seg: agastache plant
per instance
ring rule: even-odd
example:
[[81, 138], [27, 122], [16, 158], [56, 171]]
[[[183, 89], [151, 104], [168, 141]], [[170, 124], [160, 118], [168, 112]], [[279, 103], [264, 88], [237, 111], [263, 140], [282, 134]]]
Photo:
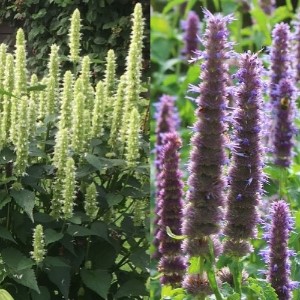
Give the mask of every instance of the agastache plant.
[[124, 150], [127, 132], [129, 126], [130, 118], [130, 114], [133, 107], [137, 107], [139, 103], [140, 98], [140, 94], [142, 90], [141, 83], [142, 57], [143, 40], [144, 28], [144, 22], [142, 8], [141, 4], [137, 3], [134, 10], [133, 17], [133, 26], [131, 36], [131, 40], [127, 58], [125, 75], [126, 79], [126, 83], [124, 101], [123, 111], [122, 118], [122, 125], [119, 139], [120, 143], [121, 150]]
[[39, 224], [35, 227], [33, 235], [33, 250], [31, 253], [31, 255], [34, 261], [38, 264], [40, 264], [44, 259], [46, 254], [45, 245], [45, 239], [44, 235], [43, 226], [40, 224]]
[[290, 32], [289, 25], [285, 23], [279, 23], [281, 24], [276, 24], [272, 32], [272, 38], [273, 42], [272, 43], [270, 56], [271, 62], [271, 71], [270, 94], [271, 102], [275, 103], [280, 100], [277, 91], [277, 86], [282, 78], [290, 78], [291, 74], [290, 63], [291, 65], [291, 58], [289, 54], [289, 41], [291, 37]]
[[[224, 132], [226, 131], [225, 116], [225, 110], [227, 105], [226, 90], [226, 86], [228, 67], [226, 61], [229, 57], [231, 45], [228, 41], [228, 35], [227, 24], [232, 20], [231, 16], [223, 17], [220, 15], [213, 16], [208, 10], [204, 11], [207, 22], [207, 27], [203, 37], [204, 41], [205, 50], [199, 58], [203, 58], [201, 77], [202, 81], [199, 88], [194, 88], [201, 94], [196, 100], [198, 107], [196, 114], [197, 121], [194, 125], [194, 134], [191, 141], [192, 147], [189, 164], [188, 192], [186, 197], [187, 202], [184, 208], [183, 229], [183, 234], [187, 237], [183, 244], [183, 251], [191, 257], [203, 257], [211, 254], [212, 235], [218, 234], [221, 220], [223, 216], [222, 209], [225, 199], [224, 190], [225, 184], [225, 180], [223, 176], [223, 167], [226, 162], [225, 147], [225, 139]], [[214, 278], [213, 287], [218, 300], [221, 297]], [[187, 274], [185, 278], [185, 283], [193, 282], [188, 278], [196, 274]], [[215, 242], [214, 254], [218, 256], [219, 246]], [[203, 294], [200, 284], [197, 293]], [[200, 270], [199, 276], [203, 278], [203, 270]], [[211, 273], [213, 269], [212, 265], [209, 268]], [[189, 290], [188, 285], [185, 289]]]
[[279, 300], [288, 300], [292, 299], [292, 290], [299, 286], [299, 283], [291, 281], [291, 268], [290, 257], [294, 255], [294, 252], [288, 248], [288, 241], [290, 234], [294, 227], [294, 222], [288, 204], [283, 200], [272, 203], [271, 212], [271, 222], [265, 226], [266, 231], [265, 236], [269, 247], [261, 252], [268, 266], [267, 276], [267, 280], [276, 291]]
[[250, 245], [248, 240], [254, 237], [256, 232], [256, 226], [258, 219], [257, 208], [262, 192], [262, 185], [264, 177], [262, 169], [263, 165], [263, 155], [264, 151], [261, 141], [261, 127], [262, 83], [260, 76], [262, 72], [262, 66], [260, 61], [255, 54], [248, 52], [240, 56], [240, 68], [236, 75], [239, 82], [236, 95], [237, 101], [237, 108], [234, 115], [234, 146], [232, 158], [232, 164], [229, 171], [229, 187], [226, 218], [227, 223], [224, 232], [227, 238], [224, 244], [224, 251], [238, 257], [243, 256], [250, 252]]
[[79, 62], [80, 58], [79, 53], [80, 55], [80, 39], [81, 35], [80, 30], [81, 26], [80, 19], [80, 13], [78, 9], [76, 9], [73, 14], [71, 18], [71, 25], [69, 33], [69, 43], [70, 53], [69, 58], [71, 62], [75, 63]]
[[[159, 179], [161, 170], [161, 153], [163, 145], [163, 136], [167, 133], [174, 132], [179, 122], [178, 116], [175, 107], [175, 99], [168, 95], [163, 95], [159, 100], [159, 101], [156, 105], [156, 115], [155, 113], [156, 121], [156, 127], [155, 132], [156, 136], [155, 149], [155, 159], [156, 195], [155, 197], [156, 201], [156, 214], [159, 208], [157, 202], [161, 188]], [[153, 243], [156, 248], [156, 250], [152, 257], [155, 259], [160, 259], [160, 254], [158, 249], [159, 241], [156, 237], [159, 227], [157, 227], [154, 234], [154, 239]], [[154, 223], [156, 225], [159, 221], [159, 217], [157, 214]]]
[[183, 38], [185, 42], [185, 46], [183, 50], [183, 54], [187, 56], [187, 58], [194, 56], [196, 50], [198, 50], [199, 44], [199, 38], [198, 36], [200, 28], [200, 23], [198, 15], [194, 11], [190, 11], [186, 20], [182, 22], [182, 27], [184, 31], [184, 35]]
[[158, 230], [156, 237], [159, 242], [159, 251], [161, 255], [158, 268], [162, 273], [161, 282], [164, 285], [170, 285], [174, 287], [179, 286], [182, 280], [183, 275], [185, 271], [185, 262], [181, 250], [181, 242], [168, 236], [167, 231], [167, 226], [175, 235], [181, 235], [182, 202], [183, 192], [182, 172], [179, 169], [179, 156], [178, 151], [181, 145], [181, 141], [177, 133], [175, 131], [170, 133], [165, 133], [163, 138], [164, 140], [160, 158], [161, 169], [158, 180], [161, 188], [157, 200], [157, 214], [159, 215]]
[[291, 163], [292, 157], [293, 137], [296, 131], [294, 124], [295, 108], [295, 86], [293, 80], [288, 78], [283, 78], [279, 83], [277, 87], [278, 91], [278, 95], [280, 95], [280, 101], [277, 102], [276, 111], [277, 113], [276, 118], [275, 131], [274, 144], [275, 164], [279, 166], [285, 167], [289, 167]]

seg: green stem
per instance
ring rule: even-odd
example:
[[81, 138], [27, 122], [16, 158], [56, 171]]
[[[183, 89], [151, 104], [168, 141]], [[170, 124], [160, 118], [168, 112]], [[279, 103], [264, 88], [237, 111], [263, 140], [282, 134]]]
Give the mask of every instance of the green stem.
[[210, 283], [210, 285], [215, 295], [217, 300], [223, 300], [223, 297], [220, 292], [219, 289], [216, 278], [215, 273], [215, 268], [211, 262], [211, 266], [208, 268], [207, 269], [207, 273], [208, 279]]
[[233, 277], [235, 291], [240, 295], [241, 298], [242, 291], [241, 284], [242, 278], [242, 274], [239, 259], [240, 258], [237, 257], [233, 258], [233, 262], [231, 265], [231, 270]]

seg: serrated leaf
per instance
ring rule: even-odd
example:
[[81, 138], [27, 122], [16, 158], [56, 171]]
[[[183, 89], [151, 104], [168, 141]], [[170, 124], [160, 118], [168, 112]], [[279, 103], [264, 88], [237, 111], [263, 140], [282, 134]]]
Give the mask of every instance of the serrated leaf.
[[85, 157], [87, 162], [91, 165], [98, 170], [100, 170], [105, 168], [109, 168], [126, 165], [126, 163], [124, 160], [120, 159], [110, 159], [102, 157], [98, 157], [94, 155], [90, 154], [86, 154]]
[[0, 192], [0, 209], [2, 209], [5, 205], [11, 201], [11, 198], [7, 192], [8, 191], [2, 190]]
[[41, 286], [39, 287], [40, 291], [40, 294], [39, 294], [34, 291], [31, 292], [31, 294], [32, 300], [50, 300], [51, 298], [50, 292], [49, 291], [47, 287], [45, 286]]
[[91, 270], [81, 269], [80, 273], [83, 283], [89, 288], [95, 292], [100, 296], [105, 299], [107, 299], [108, 292], [111, 285], [111, 281], [112, 277], [108, 272], [109, 271], [101, 270]]
[[51, 269], [46, 269], [46, 272], [50, 281], [52, 282], [58, 287], [65, 299], [67, 299], [69, 298], [70, 278], [70, 267], [56, 267]]
[[16, 272], [31, 268], [34, 264], [33, 260], [29, 258], [28, 258], [22, 253], [18, 250], [14, 248], [7, 248], [3, 250], [2, 250], [1, 254], [4, 262], [7, 266], [11, 273], [12, 272]]
[[271, 285], [267, 282], [264, 280], [256, 278], [249, 277], [248, 280], [248, 284], [249, 282], [248, 288], [252, 290], [259, 296], [261, 300], [278, 300], [278, 297], [275, 291]]
[[59, 257], [46, 256], [43, 262], [46, 266], [51, 268], [52, 267], [71, 267], [66, 263]]
[[94, 226], [90, 229], [82, 226], [70, 224], [66, 232], [72, 236], [88, 236], [95, 235], [107, 239], [107, 231], [104, 227], [104, 225], [92, 225]]
[[18, 191], [16, 190], [11, 190], [10, 194], [18, 205], [22, 208], [23, 208], [31, 220], [33, 222], [34, 222], [33, 215], [33, 210], [35, 203], [35, 193], [31, 191], [23, 189], [23, 190]]
[[107, 241], [109, 241], [108, 235], [108, 231], [107, 224], [104, 224], [106, 223], [99, 221], [97, 221], [91, 224], [91, 229], [97, 236], [101, 237]]
[[118, 194], [117, 194], [110, 193], [106, 195], [106, 200], [109, 206], [111, 207], [120, 203], [124, 198], [122, 195]]
[[147, 293], [145, 285], [143, 282], [136, 279], [132, 279], [121, 285], [115, 296], [116, 299], [124, 297], [145, 296], [147, 295]]
[[55, 231], [56, 230], [51, 229], [47, 229], [44, 231], [45, 239], [45, 244], [47, 245], [54, 242], [58, 241], [63, 237], [63, 233]]
[[9, 240], [15, 243], [16, 243], [10, 231], [8, 231], [5, 227], [1, 226], [0, 227], [0, 238]]
[[30, 288], [38, 293], [40, 293], [40, 291], [37, 283], [36, 276], [33, 270], [31, 269], [26, 269], [11, 275], [10, 278], [11, 278], [18, 283]]

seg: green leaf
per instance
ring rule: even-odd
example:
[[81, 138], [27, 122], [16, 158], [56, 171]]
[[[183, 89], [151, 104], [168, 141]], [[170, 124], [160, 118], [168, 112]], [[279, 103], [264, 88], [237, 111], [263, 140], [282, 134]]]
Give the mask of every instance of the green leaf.
[[247, 287], [255, 292], [259, 297], [259, 299], [264, 300], [278, 300], [278, 297], [275, 291], [270, 284], [271, 283], [268, 283], [264, 280], [256, 278], [253, 278], [249, 277], [248, 280], [249, 285]]
[[4, 95], [15, 98], [20, 99], [18, 97], [11, 93], [1, 88], [0, 89], [0, 95]]
[[12, 296], [5, 290], [4, 289], [0, 289], [0, 299], [5, 300], [14, 300]]
[[62, 258], [58, 257], [46, 256], [43, 262], [44, 264], [45, 265], [50, 268], [53, 267], [70, 267]]
[[11, 241], [15, 243], [16, 243], [10, 231], [8, 231], [5, 227], [1, 226], [0, 227], [0, 238], [6, 239]]
[[23, 190], [18, 191], [16, 190], [11, 190], [10, 194], [14, 199], [17, 204], [22, 208], [23, 208], [31, 220], [33, 222], [34, 222], [33, 215], [33, 210], [35, 203], [35, 193], [31, 191], [23, 189]]
[[92, 229], [91, 229], [77, 225], [72, 225], [74, 224], [69, 225], [68, 230], [67, 228], [67, 233], [72, 236], [89, 236], [94, 235], [107, 239], [107, 230], [104, 225], [105, 225], [104, 222], [102, 226], [102, 224], [97, 222], [95, 225], [95, 222], [92, 226]]
[[18, 283], [30, 288], [38, 293], [40, 293], [35, 274], [33, 270], [31, 269], [26, 269], [10, 276], [12, 279]]
[[147, 293], [145, 285], [143, 282], [136, 279], [132, 279], [121, 285], [115, 296], [116, 299], [124, 297], [145, 296], [147, 295]]
[[81, 269], [80, 273], [83, 283], [89, 288], [95, 292], [100, 296], [105, 299], [107, 299], [108, 292], [111, 285], [112, 276], [107, 272], [109, 271], [101, 270], [91, 270]]
[[106, 223], [99, 221], [97, 221], [93, 223], [92, 222], [91, 229], [97, 236], [101, 237], [107, 241], [109, 241], [108, 235], [108, 231], [107, 224], [104, 224]]
[[4, 262], [7, 266], [10, 272], [17, 272], [22, 271], [22, 270], [31, 268], [34, 264], [33, 260], [29, 258], [28, 258], [22, 253], [18, 250], [14, 248], [7, 248], [3, 250], [2, 250], [1, 254]]
[[110, 193], [106, 195], [106, 200], [109, 206], [111, 207], [120, 203], [124, 198], [123, 196], [119, 194], [114, 194]]
[[118, 159], [109, 159], [101, 157], [98, 157], [92, 154], [86, 154], [85, 157], [87, 162], [91, 165], [98, 170], [104, 169], [105, 168], [109, 168], [118, 166], [122, 166], [126, 165], [126, 162], [124, 160]]
[[42, 91], [46, 89], [47, 87], [47, 85], [40, 84], [36, 84], [38, 85], [35, 85], [27, 87], [27, 92], [36, 91]]
[[174, 239], [179, 240], [183, 240], [187, 238], [187, 236], [185, 235], [176, 235], [173, 233], [172, 232], [169, 226], [167, 226], [166, 229], [166, 231], [168, 235], [169, 236]]
[[171, 2], [170, 0], [166, 6], [165, 6], [163, 10], [163, 14], [165, 14], [169, 12], [170, 10], [176, 6], [177, 6], [186, 2], [186, 0], [171, 0]]
[[58, 287], [65, 299], [69, 299], [70, 278], [70, 267], [54, 267], [56, 268], [46, 269], [45, 272], [47, 273], [49, 280], [55, 284]]
[[1, 190], [0, 193], [0, 209], [2, 209], [5, 205], [11, 201], [11, 197], [9, 195], [6, 190]]
[[51, 229], [47, 229], [44, 231], [45, 239], [45, 244], [47, 245], [51, 243], [53, 243], [60, 240], [63, 236], [63, 233], [55, 231], [56, 230]]
[[41, 286], [39, 288], [40, 290], [40, 294], [35, 292], [36, 291], [31, 291], [31, 294], [32, 300], [50, 300], [51, 298], [50, 293], [47, 287], [45, 286]]

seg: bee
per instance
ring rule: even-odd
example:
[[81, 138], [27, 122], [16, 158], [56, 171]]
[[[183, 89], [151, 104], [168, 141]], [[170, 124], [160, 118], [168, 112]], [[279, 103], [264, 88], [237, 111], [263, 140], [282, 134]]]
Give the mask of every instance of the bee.
[[286, 110], [288, 109], [289, 105], [289, 99], [287, 97], [283, 97], [282, 99], [281, 97], [280, 104], [281, 109]]

